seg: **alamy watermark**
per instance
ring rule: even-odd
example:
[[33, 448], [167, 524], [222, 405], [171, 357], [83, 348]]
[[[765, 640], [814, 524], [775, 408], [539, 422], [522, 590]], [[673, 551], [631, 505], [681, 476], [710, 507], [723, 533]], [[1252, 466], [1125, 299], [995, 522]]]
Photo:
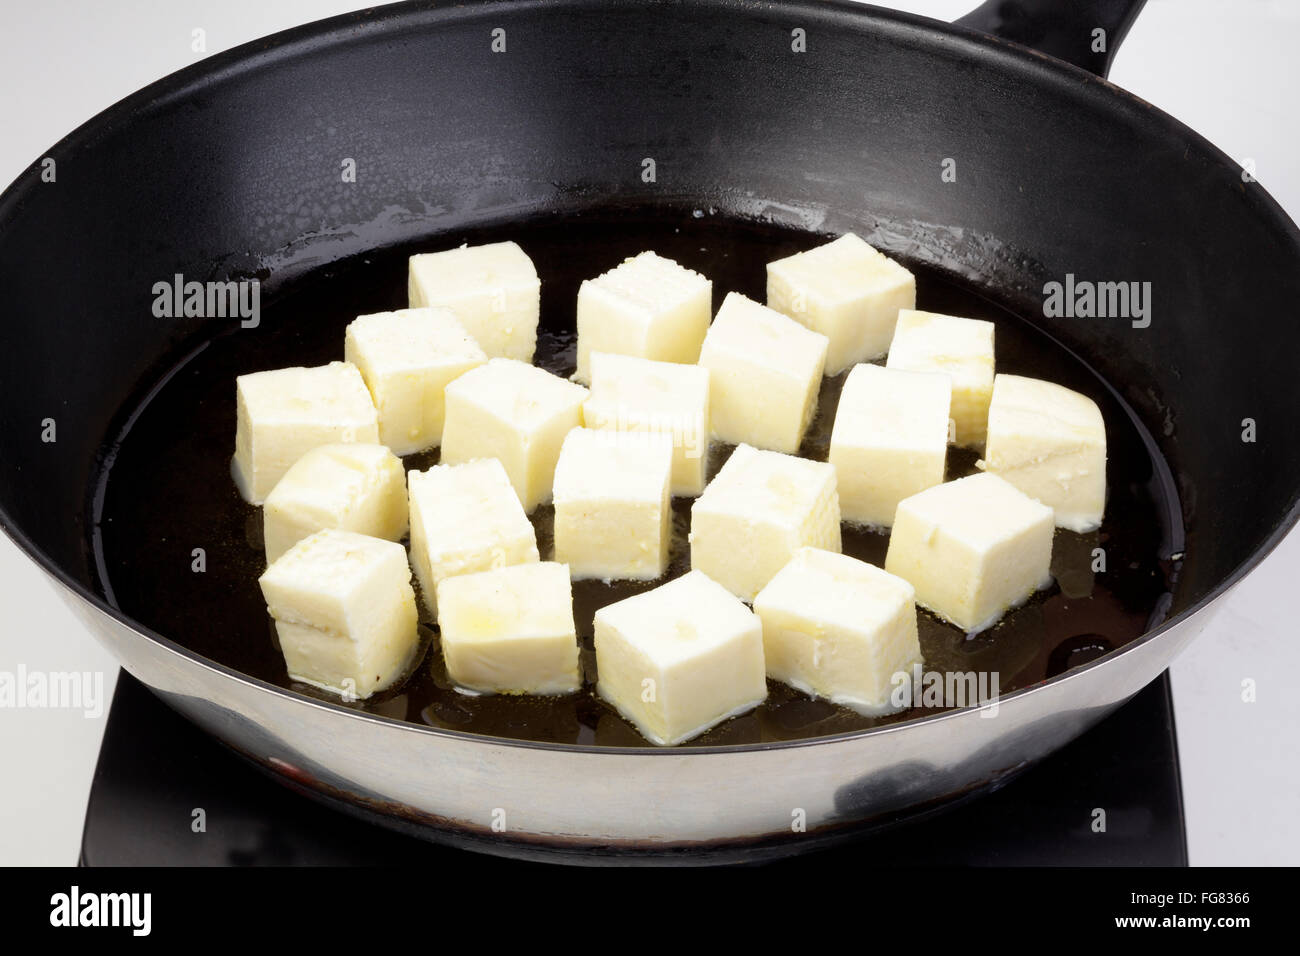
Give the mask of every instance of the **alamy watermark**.
[[110, 927], [129, 928], [134, 936], [148, 936], [151, 932], [152, 895], [148, 892], [83, 892], [78, 885], [72, 885], [67, 893], [54, 893], [50, 899], [50, 926], [58, 928], [90, 927], [95, 928]]
[[1043, 315], [1052, 318], [1116, 318], [1129, 319], [1133, 328], [1147, 328], [1151, 321], [1151, 281], [1103, 281], [1077, 280], [1073, 273], [1067, 273], [1064, 282], [1050, 281], [1043, 286]]
[[99, 718], [104, 712], [103, 672], [51, 672], [36, 670], [30, 671], [21, 663], [15, 671], [0, 671], [0, 710], [17, 709], [54, 709], [81, 710], [86, 718]]
[[696, 417], [686, 414], [681, 415], [665, 412], [634, 410], [621, 402], [607, 407], [596, 407], [594, 402], [591, 407], [589, 427], [601, 430], [621, 432], [631, 435], [645, 435], [647, 441], [653, 441], [661, 435], [669, 435], [675, 449], [680, 449], [685, 459], [697, 459], [707, 451], [708, 436], [702, 433], [700, 420]]
[[892, 689], [890, 697], [890, 704], [899, 710], [913, 707], [943, 709], [952, 708], [983, 707], [980, 717], [994, 717], [999, 711], [1000, 679], [997, 671], [925, 671], [918, 662], [910, 671], [898, 671], [891, 678]]
[[182, 274], [176, 273], [170, 281], [158, 281], [151, 287], [154, 298], [152, 310], [156, 318], [239, 318], [242, 329], [256, 328], [260, 323], [260, 282], [256, 279], [199, 282], [195, 280], [186, 281]]

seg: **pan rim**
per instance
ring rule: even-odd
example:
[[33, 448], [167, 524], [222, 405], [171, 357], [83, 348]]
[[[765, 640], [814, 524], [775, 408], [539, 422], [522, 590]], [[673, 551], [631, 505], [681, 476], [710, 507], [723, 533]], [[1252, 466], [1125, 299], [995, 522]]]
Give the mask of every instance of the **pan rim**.
[[[891, 34], [890, 41], [944, 47], [972, 62], [981, 58], [1030, 85], [1051, 86], [1085, 104], [1125, 108], [1130, 118], [1180, 141], [1210, 162], [1229, 170], [1239, 165], [1194, 130], [1135, 95], [1083, 69], [1021, 45], [955, 24], [848, 0], [785, 0], [759, 8], [745, 0], [650, 0], [655, 5], [715, 9], [727, 14], [782, 18], [798, 14], [806, 24], [819, 21], [837, 28], [860, 30], [874, 26]], [[301, 58], [324, 46], [334, 47], [369, 38], [372, 33], [406, 28], [565, 6], [600, 11], [648, 6], [643, 0], [466, 0], [447, 6], [412, 1], [330, 17], [241, 44], [161, 78], [106, 108], [44, 151], [45, 156], [83, 148], [139, 111], [154, 110], [232, 75], [268, 68], [285, 59]], [[661, 755], [692, 756], [770, 751], [842, 743], [965, 717], [980, 707], [956, 709], [883, 726], [795, 740], [725, 745], [681, 745], [673, 747], [600, 747], [588, 744], [531, 741], [429, 726], [350, 708], [253, 677], [190, 650], [121, 612], [65, 571], [19, 527], [5, 507], [0, 504], [0, 530], [60, 587], [130, 632], [191, 663], [256, 690], [273, 693], [287, 702], [425, 735], [486, 744], [587, 755]], [[1300, 487], [1296, 488], [1289, 506], [1260, 545], [1204, 596], [1133, 641], [1093, 661], [998, 698], [998, 706], [1083, 677], [1183, 625], [1225, 595], [1271, 553], [1300, 521]], [[1265, 189], [1250, 190], [1256, 215], [1280, 229], [1300, 259], [1300, 229]], [[38, 157], [0, 195], [0, 227], [22, 203], [41, 161]]]

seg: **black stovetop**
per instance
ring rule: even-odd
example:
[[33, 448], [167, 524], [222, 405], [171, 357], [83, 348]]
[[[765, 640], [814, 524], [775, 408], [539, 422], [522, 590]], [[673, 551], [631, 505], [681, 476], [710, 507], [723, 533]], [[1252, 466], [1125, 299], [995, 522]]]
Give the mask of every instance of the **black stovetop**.
[[[84, 865], [187, 865], [469, 863], [488, 869], [512, 865], [510, 861], [425, 842], [337, 812], [286, 789], [175, 714], [125, 672], [119, 678], [90, 795], [81, 850]], [[898, 865], [1186, 865], [1187, 856], [1172, 702], [1167, 673], [1092, 731], [996, 790], [919, 819], [876, 830], [824, 850], [769, 865], [783, 866], [843, 860]], [[197, 834], [191, 825], [197, 809], [204, 811], [205, 831]], [[1095, 810], [1105, 810], [1105, 832], [1094, 830]]]

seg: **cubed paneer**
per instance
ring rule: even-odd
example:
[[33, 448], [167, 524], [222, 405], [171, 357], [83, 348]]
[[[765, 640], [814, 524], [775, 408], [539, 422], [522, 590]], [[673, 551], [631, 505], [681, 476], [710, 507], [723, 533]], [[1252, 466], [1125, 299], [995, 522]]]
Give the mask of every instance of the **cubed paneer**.
[[334, 362], [313, 368], [293, 367], [241, 375], [236, 380], [237, 418], [235, 452], [232, 462], [232, 475], [243, 498], [259, 506], [285, 473], [304, 453], [320, 445], [347, 442], [378, 442], [378, 415], [358, 369], [350, 363]]
[[968, 633], [976, 633], [994, 625], [1008, 611], [1051, 583], [1050, 566], [1054, 528], [1052, 508], [1037, 502], [994, 474], [980, 474], [935, 486], [899, 502], [884, 569], [914, 585], [917, 602]]
[[924, 372], [943, 372], [952, 378], [951, 416], [955, 424], [954, 444], [964, 447], [978, 447], [984, 444], [994, 376], [994, 324], [990, 322], [904, 309], [899, 314], [896, 330], [886, 363], [888, 368]]
[[605, 431], [578, 428], [570, 432], [564, 441], [554, 477], [554, 540], [556, 560], [569, 564], [574, 579], [591, 578], [607, 580], [652, 580], [662, 575], [667, 567], [671, 534], [670, 484], [672, 461], [672, 438], [661, 433]]
[[487, 361], [486, 355], [452, 312], [446, 309], [418, 308], [360, 316], [346, 327], [344, 356], [359, 369], [379, 414], [379, 440], [401, 456], [436, 447], [440, 442], [444, 419], [444, 389], [454, 378]]
[[851, 232], [825, 244], [767, 264], [767, 305], [830, 339], [826, 362], [826, 375], [837, 375], [855, 364], [884, 356], [890, 347], [899, 310], [915, 308], [915, 279], [907, 269], [878, 251]]
[[755, 598], [754, 609], [762, 623], [767, 675], [807, 694], [823, 698], [865, 714], [881, 714], [901, 709], [893, 698], [902, 681], [910, 682], [910, 670], [921, 661], [914, 588], [908, 582], [872, 565], [848, 556], [813, 548], [801, 548]]
[[767, 676], [815, 697], [822, 697], [863, 714], [884, 714], [901, 708], [892, 698], [903, 682], [911, 683], [911, 667], [922, 660], [917, 625], [917, 592], [908, 582], [859, 559], [814, 548], [801, 548], [754, 599], [754, 612], [763, 621], [763, 656], [767, 663]]
[[653, 252], [644, 252], [594, 279], [584, 280], [579, 289], [576, 308], [577, 346], [576, 381], [589, 383], [591, 352], [606, 352], [676, 363], [696, 363], [711, 318], [712, 284], [707, 278]]
[[451, 465], [481, 458], [499, 458], [526, 512], [551, 499], [553, 475], [562, 442], [570, 430], [582, 425], [582, 407], [588, 396], [587, 389], [536, 367], [509, 359], [494, 359], [454, 380], [446, 389], [446, 414], [440, 460]]
[[654, 744], [671, 745], [687, 741], [727, 719], [752, 709], [766, 698], [762, 634], [758, 618], [728, 591], [699, 571], [692, 571], [652, 590], [603, 607], [594, 614], [594, 637], [598, 674], [597, 692]]
[[449, 678], [462, 687], [484, 693], [558, 695], [574, 692], [581, 687], [578, 645], [573, 614], [569, 570], [564, 564], [547, 562], [517, 565], [443, 579], [437, 586], [438, 620], [442, 650]]
[[655, 432], [671, 435], [673, 447], [672, 495], [693, 496], [700, 495], [705, 486], [710, 434], [709, 397], [709, 371], [703, 367], [656, 361], [627, 356], [596, 352], [591, 355], [591, 395], [584, 406], [584, 421], [587, 427], [605, 430]]
[[267, 496], [263, 512], [264, 544], [268, 563], [273, 562], [297, 542], [328, 527], [398, 542], [407, 533], [408, 513], [405, 471], [400, 460], [384, 444], [348, 443], [321, 446], [308, 452], [295, 462]]
[[338, 529], [324, 529], [296, 543], [261, 575], [259, 583], [275, 625], [290, 678], [360, 700], [388, 687], [402, 677], [418, 646], [417, 613], [405, 549], [398, 543]]
[[423, 472], [413, 471], [408, 474], [411, 560], [428, 609], [436, 614], [436, 585], [447, 577], [540, 561], [534, 528], [525, 515], [501, 463], [495, 459], [484, 459], [457, 465], [437, 465]]
[[843, 386], [832, 431], [828, 461], [835, 466], [842, 517], [847, 521], [883, 528], [892, 526], [898, 501], [943, 481], [948, 443], [951, 384], [949, 377], [939, 373], [912, 372], [864, 364], [853, 367]]
[[1054, 383], [1020, 376], [998, 374], [995, 378], [988, 420], [988, 434], [982, 468], [1005, 479], [1026, 494], [1054, 509], [1056, 526], [1079, 532], [1093, 531], [1101, 525], [1106, 495], [1106, 433], [1100, 409], [1091, 398]]
[[698, 363], [709, 370], [711, 430], [714, 437], [729, 443], [743, 443], [790, 454], [797, 452], [815, 411], [827, 353], [827, 337], [807, 329], [790, 318], [735, 293], [728, 294], [705, 338]]
[[464, 246], [440, 252], [414, 255], [409, 260], [408, 300], [411, 307], [435, 306], [450, 309], [489, 357], [501, 357], [531, 362], [535, 351], [540, 307], [540, 283], [534, 264], [517, 243], [499, 242], [477, 246]]
[[840, 514], [834, 465], [739, 445], [692, 507], [690, 537], [692, 567], [703, 572], [745, 601], [751, 601], [801, 546], [811, 546], [837, 552], [841, 549]]

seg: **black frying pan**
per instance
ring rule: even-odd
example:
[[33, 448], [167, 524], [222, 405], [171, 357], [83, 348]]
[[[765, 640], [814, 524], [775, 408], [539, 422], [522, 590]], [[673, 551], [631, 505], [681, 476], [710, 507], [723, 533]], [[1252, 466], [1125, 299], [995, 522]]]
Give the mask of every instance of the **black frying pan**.
[[[1295, 524], [1300, 476], [1293, 308], [1300, 295], [1300, 234], [1266, 193], [1209, 143], [1100, 78], [1142, 2], [989, 2], [956, 27], [838, 2], [563, 0], [552, 3], [407, 4], [334, 19], [219, 55], [128, 98], [52, 148], [58, 184], [43, 183], [37, 162], [0, 199], [0, 284], [5, 301], [0, 522], [54, 578], [125, 665], [190, 717], [305, 790], [408, 822], [427, 834], [493, 840], [477, 813], [478, 795], [507, 777], [523, 823], [491, 847], [529, 851], [602, 845], [634, 853], [771, 837], [788, 827], [789, 807], [808, 805], [816, 833], [990, 784], [1080, 732], [1158, 673], [1205, 620], [1205, 610]], [[1062, 592], [1010, 640], [978, 649], [1000, 667], [1012, 649], [1018, 667], [999, 722], [961, 711], [861, 725], [784, 700], [756, 724], [671, 752], [647, 750], [591, 709], [531, 714], [440, 710], [435, 666], [421, 689], [352, 709], [286, 686], [264, 619], [248, 627], [256, 529], [213, 462], [233, 441], [233, 374], [335, 358], [348, 316], [401, 304], [404, 254], [501, 236], [520, 237], [544, 276], [545, 361], [564, 367], [577, 281], [649, 246], [709, 273], [718, 287], [761, 296], [762, 262], [850, 229], [905, 260], [921, 274], [921, 307], [995, 318], [1001, 367], [1066, 380], [1101, 400], [1112, 436], [1111, 503], [1099, 540], [1064, 544], [1123, 557], [1094, 589], [1095, 614], [1083, 617]], [[178, 274], [193, 280], [259, 279], [264, 311], [256, 329], [231, 320], [157, 316], [155, 285]], [[1151, 321], [1044, 314], [1045, 289], [1069, 275], [1088, 282], [1150, 282]], [[193, 548], [205, 548], [208, 570], [197, 580], [190, 567]], [[931, 646], [969, 650], [932, 631]], [[612, 787], [619, 774], [637, 776], [637, 789]], [[40, 440], [47, 419], [57, 422], [57, 442]]]

